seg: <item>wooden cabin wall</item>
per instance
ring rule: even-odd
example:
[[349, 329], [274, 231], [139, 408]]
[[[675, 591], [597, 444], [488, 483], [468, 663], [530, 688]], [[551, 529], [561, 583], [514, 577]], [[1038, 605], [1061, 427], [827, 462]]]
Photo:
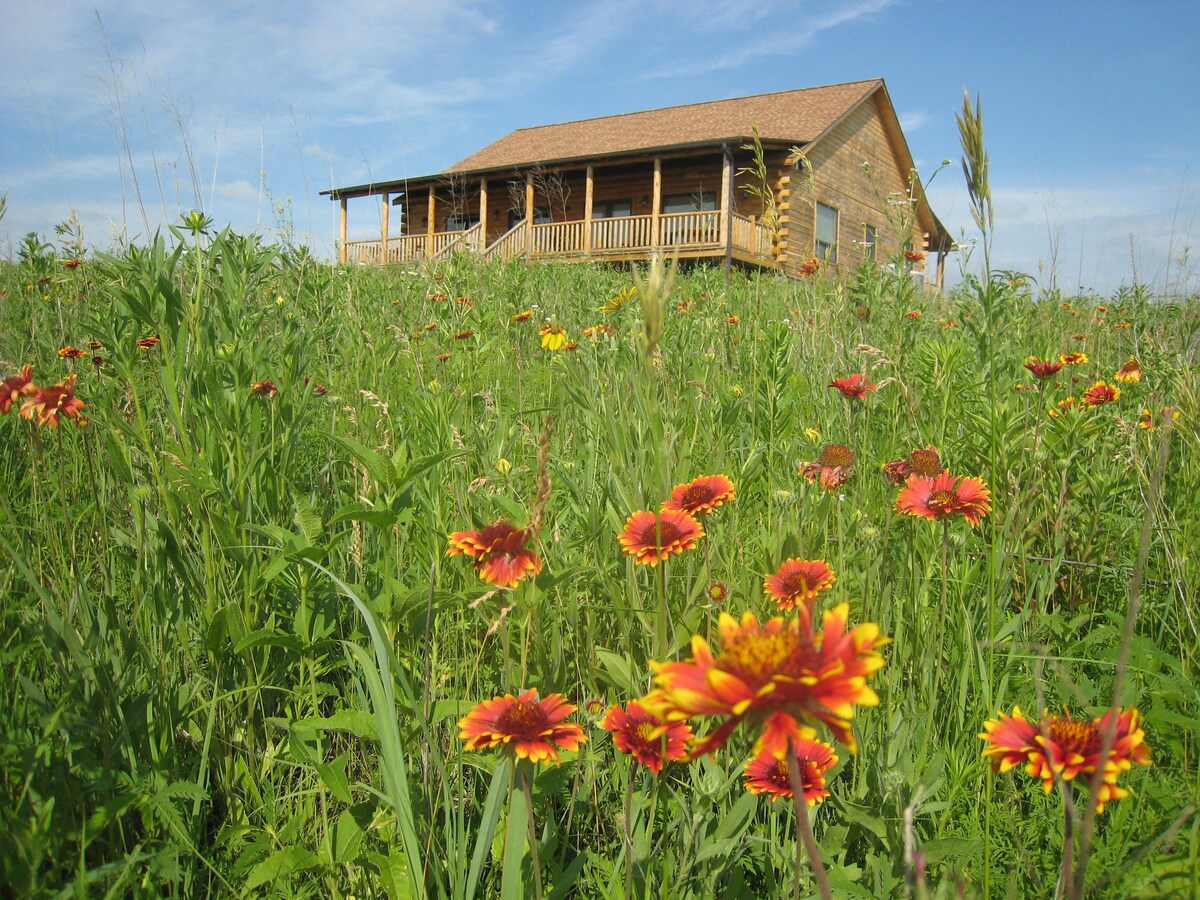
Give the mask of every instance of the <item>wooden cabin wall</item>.
[[[815, 255], [816, 202], [838, 209], [837, 260], [836, 269], [845, 274], [866, 261], [865, 230], [867, 225], [875, 226], [877, 238], [875, 264], [884, 266], [889, 259], [902, 253], [904, 237], [883, 212], [888, 198], [907, 197], [909, 172], [901, 172], [874, 101], [861, 105], [818, 144], [807, 160], [812, 168], [811, 180], [803, 171], [783, 171], [781, 192], [786, 192], [786, 243], [783, 264], [786, 274], [795, 275], [805, 260]], [[918, 229], [910, 236], [915, 250], [925, 250], [922, 232]], [[871, 163], [870, 177], [863, 169], [864, 160]]]

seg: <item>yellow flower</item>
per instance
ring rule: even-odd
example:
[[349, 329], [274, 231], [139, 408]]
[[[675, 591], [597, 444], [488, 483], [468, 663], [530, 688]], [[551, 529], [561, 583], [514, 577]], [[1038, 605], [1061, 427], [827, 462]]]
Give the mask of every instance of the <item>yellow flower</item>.
[[568, 337], [565, 329], [560, 326], [554, 325], [546, 325], [541, 328], [540, 333], [542, 338], [541, 343], [542, 348], [552, 351], [558, 351], [564, 348], [568, 341]]
[[511, 469], [511, 462], [504, 458], [499, 458], [496, 464], [496, 470], [502, 474], [507, 474]]

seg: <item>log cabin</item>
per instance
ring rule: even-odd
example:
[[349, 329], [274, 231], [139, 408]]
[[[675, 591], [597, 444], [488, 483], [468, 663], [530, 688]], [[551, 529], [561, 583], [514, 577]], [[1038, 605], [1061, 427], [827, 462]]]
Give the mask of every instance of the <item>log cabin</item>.
[[[339, 261], [383, 265], [417, 263], [463, 252], [508, 259], [629, 262], [662, 255], [774, 270], [793, 278], [811, 274], [816, 259], [825, 272], [847, 272], [865, 263], [903, 267], [925, 278], [927, 253], [936, 254], [935, 284], [941, 285], [945, 256], [954, 243], [927, 203], [894, 107], [882, 78], [658, 109], [516, 130], [438, 174], [342, 187], [321, 192], [340, 204]], [[347, 240], [348, 200], [373, 197], [380, 211], [381, 235], [370, 240]]]

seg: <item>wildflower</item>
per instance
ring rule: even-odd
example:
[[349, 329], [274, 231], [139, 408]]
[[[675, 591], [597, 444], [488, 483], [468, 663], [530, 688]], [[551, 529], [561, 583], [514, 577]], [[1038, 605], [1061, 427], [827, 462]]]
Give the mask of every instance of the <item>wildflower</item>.
[[89, 344], [89, 348], [94, 351], [99, 350], [104, 348], [104, 344], [99, 341], [90, 341]]
[[137, 346], [146, 350], [151, 350], [160, 343], [160, 338], [156, 336], [150, 336], [137, 340]]
[[617, 294], [612, 298], [606, 301], [599, 307], [599, 311], [604, 312], [612, 312], [618, 310], [633, 300], [637, 294], [637, 287], [627, 287], [619, 290]]
[[822, 448], [817, 460], [801, 467], [801, 475], [810, 482], [819, 482], [825, 490], [832, 490], [845, 484], [852, 473], [852, 468], [856, 461], [853, 451], [841, 444], [829, 444]]
[[428, 299], [434, 302], [444, 302], [448, 300], [448, 298], [446, 294], [442, 292], [436, 292], [428, 295]]
[[568, 341], [566, 330], [560, 326], [548, 324], [542, 326], [538, 333], [541, 335], [541, 346], [545, 349], [552, 351], [557, 351], [562, 349]]
[[58, 357], [65, 359], [78, 359], [87, 355], [85, 351], [70, 345], [66, 345], [58, 350]]
[[728, 598], [729, 590], [726, 584], [720, 580], [709, 585], [706, 591], [708, 598], [715, 603], [724, 603]]
[[806, 260], [799, 268], [799, 275], [807, 277], [814, 276], [820, 272], [821, 263], [819, 259], [814, 257]]
[[456, 333], [453, 337], [454, 340], [464, 340], [471, 337], [476, 333], [472, 330], [469, 329]]
[[1103, 381], [1098, 381], [1085, 391], [1080, 400], [1081, 404], [1094, 407], [1100, 406], [1110, 402], [1114, 402], [1121, 397], [1121, 388], [1110, 385]]
[[1040, 379], [1046, 379], [1051, 377], [1061, 370], [1066, 360], [1057, 362], [1052, 361], [1040, 360], [1036, 357], [1031, 356], [1024, 363], [1024, 367], [1030, 371], [1034, 376]]
[[1060, 417], [1064, 414], [1077, 408], [1076, 399], [1073, 395], [1066, 398], [1058, 402], [1055, 407], [1046, 410], [1050, 416], [1056, 418]]
[[921, 318], [922, 314], [921, 310], [910, 310], [904, 314], [904, 317], [908, 319], [917, 319]]
[[727, 318], [726, 321], [727, 325], [734, 326], [740, 324], [740, 316], [734, 315]]
[[511, 471], [512, 465], [508, 459], [504, 458], [500, 458], [497, 460], [496, 467], [497, 471], [501, 474], [506, 474]]
[[1127, 329], [1131, 327], [1131, 323], [1128, 321], [1121, 321], [1113, 324], [1113, 329]]
[[615, 336], [615, 328], [609, 323], [601, 323], [585, 329], [583, 333], [585, 337], [611, 337]]
[[906, 261], [913, 263], [923, 262], [927, 256], [924, 252], [915, 250], [905, 250], [904, 257]]
[[72, 269], [77, 268], [80, 264], [82, 260], [75, 258], [61, 261], [61, 267], [68, 269]]
[[[795, 739], [794, 744], [803, 796], [809, 806], [815, 806], [830, 794], [826, 786], [825, 774], [839, 761], [832, 746], [814, 739], [815, 736]], [[793, 797], [794, 793], [789, 777], [788, 754], [763, 750], [751, 759], [745, 768], [745, 784], [747, 789], [756, 794], [766, 794], [772, 802]]]
[[438, 328], [438, 322], [429, 322], [424, 327], [426, 331], [432, 331]]
[[580, 726], [562, 721], [577, 709], [560, 694], [553, 694], [539, 700], [536, 689], [528, 689], [516, 697], [509, 694], [478, 703], [458, 724], [461, 739], [465, 741], [467, 750], [479, 750], [497, 746], [519, 759], [527, 759], [534, 763], [552, 759], [559, 762], [559, 750], [575, 751], [587, 738]]
[[661, 509], [680, 511], [693, 515], [707, 513], [720, 506], [727, 501], [731, 502], [736, 499], [735, 486], [726, 475], [700, 476], [689, 483], [679, 484], [673, 489], [671, 498], [662, 504]]
[[932, 477], [914, 477], [909, 479], [895, 502], [895, 511], [905, 514], [932, 519], [945, 519], [961, 514], [973, 527], [991, 511], [990, 493], [982, 479], [956, 476], [944, 472]]
[[[1081, 775], [1102, 774], [1095, 798], [1097, 812], [1103, 812], [1106, 802], [1129, 796], [1129, 792], [1117, 785], [1118, 777], [1135, 764], [1150, 765], [1150, 753], [1137, 709], [1110, 711], [1092, 720], [1074, 720], [1065, 709], [1062, 716], [1050, 716], [1046, 712], [1039, 723], [1026, 720], [1019, 707], [1014, 707], [1012, 717], [1000, 713], [997, 720], [984, 721], [984, 732], [978, 736], [987, 743], [982, 754], [990, 759], [996, 771], [1003, 772], [1025, 763], [1027, 775], [1040, 779], [1044, 792], [1049, 793], [1058, 779], [1068, 783]], [[1101, 754], [1107, 735], [1111, 732], [1111, 746], [1107, 756], [1102, 759]]]
[[579, 347], [578, 343], [574, 341], [569, 341], [564, 344], [562, 349], [565, 351], [577, 351]]
[[1060, 363], [1067, 365], [1074, 365], [1087, 364], [1090, 360], [1085, 352], [1074, 352], [1060, 355], [1059, 359]]
[[896, 486], [903, 486], [909, 477], [915, 474], [924, 477], [932, 477], [944, 471], [940, 461], [939, 451], [934, 446], [929, 446], [923, 449], [914, 448], [908, 457], [904, 459], [891, 461], [883, 464], [883, 469], [886, 477]]
[[524, 322], [530, 320], [533, 315], [533, 309], [527, 309], [529, 310], [522, 311], [516, 314], [511, 317], [511, 322], [516, 323]]
[[472, 300], [464, 296], [460, 296], [455, 298], [455, 301], [457, 304], [465, 306], [467, 308], [473, 308], [474, 304]]
[[449, 546], [446, 556], [462, 554], [475, 558], [474, 566], [481, 580], [499, 587], [514, 588], [526, 577], [540, 573], [544, 563], [534, 552], [526, 547], [532, 536], [529, 529], [518, 529], [502, 520], [493, 523], [480, 530], [456, 532], [449, 535]]
[[855, 749], [851, 726], [855, 706], [878, 705], [878, 696], [865, 682], [885, 664], [877, 649], [888, 641], [871, 622], [846, 630], [849, 605], [844, 603], [824, 614], [820, 632], [803, 626], [800, 617], [787, 622], [782, 616], [760, 623], [752, 613], [745, 613], [740, 622], [722, 612], [718, 626], [722, 650], [715, 654], [699, 634], [692, 637], [692, 658], [682, 662], [653, 663], [656, 688], [642, 700], [642, 706], [672, 722], [704, 715], [724, 717], [724, 721], [694, 746], [691, 757], [716, 751], [746, 718], [764, 725], [756, 750], [779, 748], [787, 738], [804, 737], [799, 723], [823, 722], [852, 753]]
[[87, 419], [80, 417], [80, 412], [86, 405], [73, 394], [77, 375], [71, 374], [61, 382], [50, 387], [36, 388], [21, 406], [20, 413], [23, 418], [30, 419], [36, 417], [38, 424], [57, 428], [60, 414], [75, 421], [77, 426], [87, 425]]
[[272, 398], [278, 395], [278, 389], [274, 382], [270, 379], [266, 380], [255, 382], [250, 386], [250, 391], [255, 397], [264, 398]]
[[625, 555], [633, 556], [636, 564], [655, 566], [661, 561], [668, 559], [671, 554], [678, 554], [693, 548], [705, 532], [697, 519], [683, 511], [663, 509], [657, 514], [647, 511], [637, 511], [628, 518], [624, 530], [618, 537]]
[[602, 728], [612, 733], [614, 743], [620, 751], [631, 755], [640, 763], [655, 773], [661, 772], [665, 762], [682, 759], [687, 755], [686, 746], [692, 737], [691, 728], [684, 722], [665, 722], [644, 709], [637, 700], [631, 700], [624, 710], [617, 704], [610, 708], [601, 724]]
[[865, 399], [866, 393], [878, 389], [878, 385], [869, 383], [864, 375], [856, 373], [846, 378], [833, 379], [827, 386], [837, 388], [845, 396], [857, 399]]
[[1142, 370], [1139, 362], [1135, 357], [1131, 357], [1127, 363], [1113, 375], [1115, 381], [1130, 384], [1140, 382], [1142, 375]]
[[1073, 339], [1077, 341], [1083, 341], [1087, 339], [1087, 335], [1082, 333], [1076, 333], [1072, 335]]
[[805, 560], [791, 557], [783, 563], [775, 574], [766, 576], [763, 583], [765, 592], [776, 601], [778, 607], [782, 612], [800, 608], [805, 616], [810, 619], [812, 606], [819, 594], [833, 586], [836, 580], [833, 570], [822, 560]]
[[444, 362], [448, 361], [451, 357], [451, 353], [441, 353], [436, 356], [437, 362]]
[[[1154, 430], [1156, 427], [1151, 411], [1147, 408], [1143, 408], [1138, 426], [1139, 427], [1146, 430]], [[1180, 417], [1180, 413], [1172, 407], [1162, 407], [1159, 412], [1159, 419], [1164, 422], [1178, 420]], [[4, 399], [4, 392], [0, 388], [0, 406], [2, 406]]]
[[32, 395], [37, 389], [32, 383], [33, 364], [25, 364], [18, 374], [9, 377], [0, 382], [0, 413], [8, 414], [13, 403], [17, 402], [20, 398]]
[[908, 462], [904, 458], [883, 463], [882, 468], [885, 476], [889, 482], [896, 486], [903, 486], [911, 472]]

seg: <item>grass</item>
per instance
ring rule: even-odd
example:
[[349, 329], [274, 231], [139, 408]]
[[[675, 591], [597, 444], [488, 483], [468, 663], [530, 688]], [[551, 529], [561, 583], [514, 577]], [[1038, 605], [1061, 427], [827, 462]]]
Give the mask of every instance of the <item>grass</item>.
[[[1140, 709], [1155, 762], [1123, 776], [1133, 794], [1096, 817], [1086, 884], [1095, 897], [1189, 896], [1200, 877], [1196, 569], [1200, 533], [1196, 366], [1200, 305], [1126, 290], [1110, 298], [1038, 295], [1018, 277], [999, 273], [941, 297], [884, 272], [791, 282], [697, 268], [613, 311], [598, 309], [634, 281], [629, 271], [585, 266], [483, 266], [460, 258], [417, 272], [332, 268], [296, 251], [194, 223], [167, 240], [66, 268], [44, 247], [1, 269], [0, 376], [33, 362], [37, 384], [53, 384], [75, 370], [90, 427], [37, 428], [14, 413], [0, 419], [0, 660], [0, 880], [19, 896], [514, 896], [535, 891], [518, 773], [496, 754], [465, 752], [455, 723], [478, 701], [527, 686], [567, 695], [590, 742], [535, 772], [530, 795], [544, 896], [622, 897], [630, 853], [637, 896], [790, 896], [796, 861], [793, 812], [745, 792], [740, 775], [753, 738], [740, 733], [712, 759], [669, 764], [658, 779], [617, 752], [598, 724], [606, 707], [646, 693], [654, 659], [687, 657], [692, 634], [712, 635], [720, 611], [772, 613], [761, 580], [790, 556], [827, 559], [838, 579], [821, 604], [851, 603], [852, 623], [875, 622], [894, 639], [874, 683], [882, 702], [856, 715], [857, 756], [840, 750], [827, 801], [812, 811], [816, 838], [837, 896], [1049, 896], [1062, 858], [1062, 802], [1019, 771], [995, 776], [980, 754], [982, 722], [1015, 705], [1099, 714], [1113, 704]], [[701, 546], [652, 571], [623, 557], [616, 538], [632, 511], [656, 508], [675, 484], [718, 471], [733, 479], [738, 497], [709, 516]], [[991, 488], [994, 512], [975, 529], [896, 516], [881, 464], [932, 443], [953, 473], [982, 477]], [[541, 575], [508, 592], [481, 583], [461, 557], [446, 558], [447, 534], [503, 519], [528, 524], [542, 493]], [[1147, 373], [1113, 404], [1052, 417], [1045, 410], [1117, 371], [1133, 355]], [[859, 460], [845, 487], [826, 493], [797, 474], [829, 441], [848, 444]], [[1089, 356], [1040, 390], [1021, 362], [1077, 350]], [[880, 389], [851, 403], [827, 382], [863, 371]], [[543, 351], [537, 329], [552, 319], [579, 349]], [[1174, 428], [1139, 429], [1141, 409], [1178, 409]], [[57, 350], [103, 344], [75, 362]], [[256, 398], [250, 385], [269, 379], [279, 393]], [[719, 581], [731, 596], [718, 605], [705, 592]], [[607, 321], [615, 336], [582, 336]]]

